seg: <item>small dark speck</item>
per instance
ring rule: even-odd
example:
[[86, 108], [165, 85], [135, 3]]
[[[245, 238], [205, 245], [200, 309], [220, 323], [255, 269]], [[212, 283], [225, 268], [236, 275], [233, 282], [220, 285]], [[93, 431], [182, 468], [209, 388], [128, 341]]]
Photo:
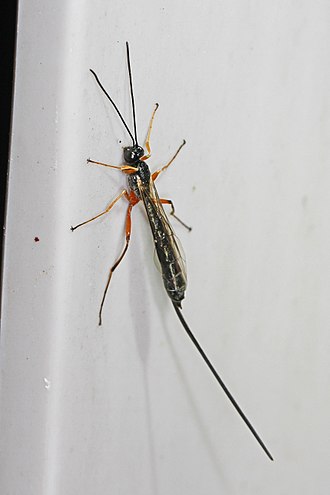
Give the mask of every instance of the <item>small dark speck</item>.
[[39, 237], [35, 237], [34, 240], [35, 242], [39, 242], [40, 241]]
[[120, 139], [119, 141], [118, 141], [120, 145], [122, 142]]
[[196, 190], [196, 186], [194, 186], [196, 185], [192, 186], [192, 191], [194, 192]]

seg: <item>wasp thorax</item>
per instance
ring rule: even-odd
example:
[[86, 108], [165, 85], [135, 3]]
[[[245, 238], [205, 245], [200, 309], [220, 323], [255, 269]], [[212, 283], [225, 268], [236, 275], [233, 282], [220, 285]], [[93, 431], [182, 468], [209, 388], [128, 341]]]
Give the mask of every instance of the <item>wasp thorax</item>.
[[137, 162], [144, 154], [144, 150], [141, 146], [135, 145], [134, 146], [126, 147], [124, 149], [124, 158], [125, 162], [131, 164]]

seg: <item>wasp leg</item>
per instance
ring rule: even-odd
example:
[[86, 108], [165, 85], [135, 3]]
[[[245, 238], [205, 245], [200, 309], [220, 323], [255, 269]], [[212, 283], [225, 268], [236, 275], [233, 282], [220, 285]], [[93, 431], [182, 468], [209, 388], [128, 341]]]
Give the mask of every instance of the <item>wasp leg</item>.
[[176, 152], [170, 161], [164, 166], [160, 169], [155, 171], [152, 175], [152, 179], [155, 181], [159, 174], [164, 171], [170, 166], [177, 156], [182, 148], [186, 143], [186, 142], [184, 139], [182, 144], [181, 144]]
[[154, 117], [157, 110], [159, 106], [157, 102], [156, 104], [151, 117], [147, 134], [147, 137], [145, 143], [145, 147], [147, 150], [148, 154], [142, 157], [141, 159], [144, 160], [150, 158], [151, 154], [150, 141], [150, 137], [153, 124]]
[[104, 211], [97, 215], [73, 227], [71, 225], [71, 231], [73, 231], [82, 226], [96, 219], [109, 212], [111, 209], [120, 198], [125, 195], [128, 200], [128, 194], [126, 190], [123, 190], [110, 204]]
[[174, 205], [172, 201], [168, 199], [160, 199], [160, 202], [163, 204], [168, 204], [171, 206], [171, 210], [170, 214], [181, 224], [189, 231], [193, 230], [192, 229], [192, 227], [190, 227], [186, 224], [179, 218], [175, 215], [175, 210]]
[[90, 163], [96, 164], [107, 167], [119, 170], [125, 173], [129, 173], [128, 174], [136, 172], [138, 169], [135, 167], [129, 165], [117, 166], [112, 165], [103, 163], [104, 162], [100, 162], [89, 159], [87, 159], [87, 162]]
[[134, 204], [130, 203], [128, 207], [126, 218], [126, 242], [123, 250], [121, 254], [114, 264], [111, 268], [109, 273], [108, 278], [100, 306], [99, 313], [99, 325], [102, 326], [102, 313], [103, 307], [109, 286], [113, 273], [120, 263], [124, 257], [127, 251], [129, 244], [131, 232], [131, 211], [134, 205]]

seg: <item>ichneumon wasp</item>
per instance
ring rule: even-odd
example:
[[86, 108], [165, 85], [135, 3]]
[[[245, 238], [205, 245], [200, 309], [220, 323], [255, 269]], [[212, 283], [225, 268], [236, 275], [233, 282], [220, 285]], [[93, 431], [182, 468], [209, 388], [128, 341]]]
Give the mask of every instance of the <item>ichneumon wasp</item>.
[[126, 41], [126, 49], [134, 130], [133, 135], [115, 103], [101, 83], [96, 73], [90, 69], [97, 83], [113, 106], [132, 140], [132, 145], [125, 147], [123, 151], [125, 164], [121, 166], [116, 166], [88, 159], [88, 162], [119, 170], [127, 175], [127, 187], [109, 205], [105, 210], [93, 217], [71, 228], [72, 231], [108, 213], [120, 198], [126, 198], [128, 202], [126, 217], [126, 240], [124, 248], [119, 257], [110, 270], [99, 309], [99, 325], [102, 325], [102, 312], [106, 296], [113, 273], [124, 257], [128, 249], [131, 235], [131, 212], [134, 206], [141, 201], [145, 208], [149, 222], [158, 259], [160, 264], [164, 286], [183, 327], [222, 389], [255, 438], [269, 458], [273, 460], [272, 456], [256, 431], [234, 398], [193, 334], [183, 316], [181, 309], [181, 303], [185, 295], [187, 280], [184, 262], [173, 229], [163, 208], [163, 203], [171, 206], [171, 214], [190, 231], [191, 229], [175, 215], [174, 206], [172, 200], [159, 198], [154, 182], [173, 162], [186, 142], [184, 140], [172, 158], [166, 165], [152, 173], [150, 171], [146, 161], [151, 155], [150, 138], [154, 117], [159, 105], [156, 104], [150, 120], [145, 146], [147, 155], [138, 142], [135, 106], [130, 59], [129, 45]]

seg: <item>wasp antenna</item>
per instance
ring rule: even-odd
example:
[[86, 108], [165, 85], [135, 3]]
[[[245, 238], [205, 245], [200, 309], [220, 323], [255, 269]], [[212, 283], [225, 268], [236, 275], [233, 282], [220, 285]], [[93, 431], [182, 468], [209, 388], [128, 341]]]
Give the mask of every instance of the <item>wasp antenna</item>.
[[134, 144], [134, 138], [123, 117], [117, 106], [113, 100], [103, 86], [100, 81], [96, 73], [91, 69], [90, 70], [90, 71], [93, 75], [95, 78], [97, 83], [101, 89], [107, 97], [115, 109], [122, 122], [131, 138], [133, 142], [133, 146]]
[[135, 103], [134, 99], [133, 86], [132, 76], [130, 60], [129, 44], [126, 40], [127, 61], [129, 77], [130, 86], [131, 100], [132, 105], [133, 121], [134, 126], [135, 144], [138, 145], [137, 131], [136, 120]]
[[180, 309], [177, 304], [172, 301], [175, 310], [186, 332], [205, 362], [219, 384], [235, 409], [238, 413], [268, 457], [269, 459], [273, 461], [273, 458], [258, 434], [248, 419], [245, 415], [240, 407], [218, 373], [215, 369], [202, 348], [190, 329], [184, 318]]

